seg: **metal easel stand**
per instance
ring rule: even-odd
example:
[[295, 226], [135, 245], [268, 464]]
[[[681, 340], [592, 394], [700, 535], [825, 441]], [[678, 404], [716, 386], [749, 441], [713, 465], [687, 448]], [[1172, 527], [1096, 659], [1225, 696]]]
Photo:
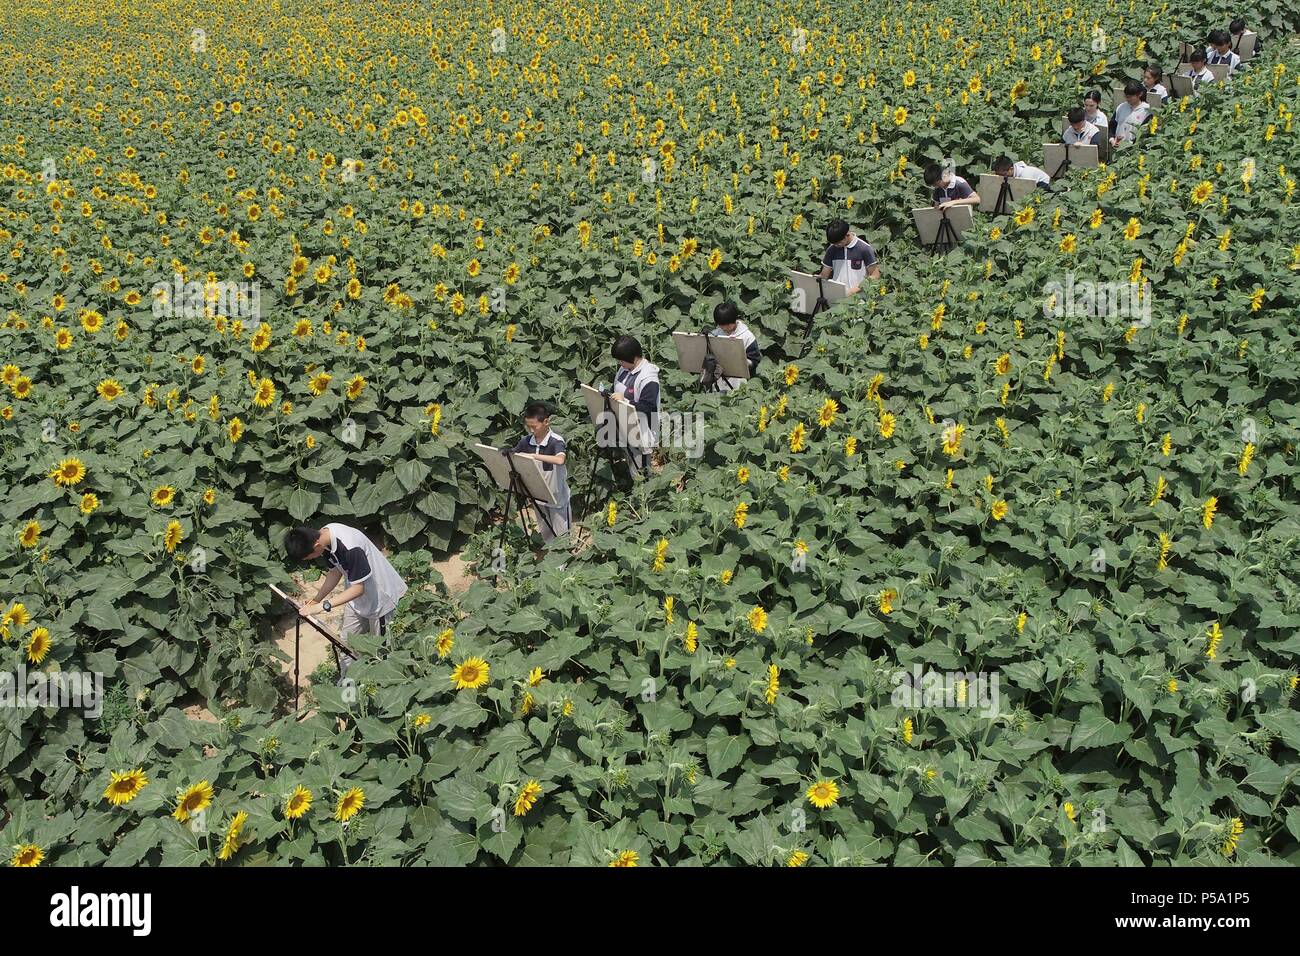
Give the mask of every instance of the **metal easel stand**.
[[294, 647], [294, 709], [295, 713], [299, 710], [300, 692], [300, 670], [301, 626], [304, 621], [328, 641], [334, 656], [337, 673], [342, 674], [340, 652], [356, 660], [356, 654], [339, 639], [312, 617], [304, 618], [299, 612], [299, 605], [288, 595], [272, 584], [270, 589], [283, 600], [294, 615], [295, 624]]
[[531, 506], [535, 516], [535, 522], [540, 529], [540, 523], [544, 523], [554, 536], [554, 529], [544, 509], [538, 508], [535, 502], [525, 489], [522, 477], [517, 470], [513, 461], [514, 452], [507, 449], [504, 453], [510, 469], [510, 487], [507, 491], [500, 536], [498, 540], [498, 553], [503, 552], [506, 538], [511, 523], [510, 518], [511, 504], [513, 500], [521, 529], [526, 536], [530, 536], [525, 512]]
[[811, 343], [811, 334], [816, 316], [820, 313], [830, 309], [830, 304], [824, 295], [823, 279], [818, 275], [817, 279], [818, 289], [818, 297], [811, 312], [807, 316], [802, 335], [803, 341], [799, 354], [800, 359], [806, 353]]
[[614, 425], [614, 444], [602, 445], [599, 424], [595, 426], [597, 455], [592, 464], [587, 488], [583, 498], [583, 514], [592, 514], [590, 503], [594, 499], [600, 461], [608, 463], [610, 471], [610, 479], [600, 510], [604, 510], [612, 499], [616, 488], [624, 484], [619, 481], [620, 469], [620, 457], [616, 449], [623, 449], [621, 465], [626, 466], [628, 478], [627, 487], [631, 488], [632, 476], [630, 453], [620, 427], [618, 415], [613, 409], [610, 394], [602, 393], [604, 400], [604, 413]]
[[931, 253], [946, 252], [958, 245], [959, 237], [947, 215], [947, 210], [940, 209], [941, 220], [934, 240], [929, 245], [927, 250]]
[[1009, 211], [1010, 201], [1012, 197], [1010, 185], [1010, 177], [1004, 176], [994, 208], [992, 212], [993, 215], [1006, 215]]

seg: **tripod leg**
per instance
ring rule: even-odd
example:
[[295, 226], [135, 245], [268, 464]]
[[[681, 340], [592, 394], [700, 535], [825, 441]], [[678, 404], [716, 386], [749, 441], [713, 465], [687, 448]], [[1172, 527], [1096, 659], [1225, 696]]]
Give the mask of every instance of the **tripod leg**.
[[294, 667], [294, 686], [295, 690], [294, 699], [294, 710], [296, 714], [299, 709], [300, 681], [300, 641], [301, 615], [295, 612], [295, 644]]

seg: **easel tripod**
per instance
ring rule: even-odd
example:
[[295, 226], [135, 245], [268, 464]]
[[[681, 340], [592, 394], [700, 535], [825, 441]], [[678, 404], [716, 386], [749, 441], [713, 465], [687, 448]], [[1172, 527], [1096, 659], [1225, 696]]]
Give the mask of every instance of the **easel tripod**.
[[940, 208], [939, 212], [941, 217], [935, 237], [928, 247], [928, 251], [932, 253], [949, 250], [957, 245], [959, 237], [954, 227], [948, 217], [947, 210]]
[[497, 553], [502, 553], [510, 524], [511, 503], [513, 502], [524, 534], [529, 534], [525, 515], [527, 508], [531, 507], [536, 518], [545, 524], [548, 530], [554, 535], [554, 528], [544, 508], [538, 507], [537, 503], [526, 490], [523, 479], [514, 465], [514, 450], [504, 448], [503, 453], [510, 468], [510, 483], [506, 493], [501, 532], [497, 547]]

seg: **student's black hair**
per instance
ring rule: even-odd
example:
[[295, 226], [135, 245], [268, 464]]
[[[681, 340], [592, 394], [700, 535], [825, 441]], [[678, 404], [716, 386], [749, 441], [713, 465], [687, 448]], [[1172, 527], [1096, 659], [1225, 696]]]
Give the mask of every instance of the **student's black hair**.
[[1207, 63], [1207, 57], [1203, 49], [1197, 48], [1190, 54], [1189, 62], [1193, 63]]
[[616, 360], [629, 362], [633, 362], [643, 356], [643, 350], [638, 340], [629, 335], [621, 335], [615, 341], [611, 349], [611, 354]]
[[1098, 90], [1094, 89], [1087, 92], [1084, 97], [1085, 100], [1091, 100], [1099, 105], [1102, 101], [1102, 93]]
[[727, 301], [719, 304], [715, 307], [713, 314], [714, 321], [718, 326], [728, 325], [732, 325], [738, 322], [739, 318], [739, 311], [734, 303]]
[[1067, 121], [1072, 124], [1084, 121], [1086, 117], [1083, 107], [1079, 106], [1075, 106], [1070, 108], [1067, 113]]
[[1146, 93], [1146, 88], [1140, 81], [1134, 80], [1129, 80], [1125, 85], [1123, 94], [1127, 97], [1134, 96], [1143, 97]]
[[1231, 21], [1228, 29], [1231, 34], [1235, 35], [1243, 33], [1245, 30], [1245, 21], [1241, 18], [1236, 18]]
[[937, 163], [930, 163], [925, 167], [924, 174], [924, 181], [927, 186], [935, 186], [941, 181], [943, 174], [943, 168]]
[[296, 562], [303, 562], [315, 548], [320, 534], [319, 529], [304, 525], [300, 525], [287, 530], [284, 540], [284, 547], [289, 558]]
[[1011, 170], [1014, 166], [1012, 159], [1006, 155], [1002, 155], [995, 160], [992, 166], [993, 172], [1001, 175], [1005, 175], [1004, 170]]
[[552, 416], [554, 410], [552, 405], [548, 402], [540, 400], [530, 400], [526, 405], [523, 412], [524, 419], [546, 419]]
[[829, 243], [834, 244], [843, 240], [847, 235], [850, 229], [849, 223], [841, 219], [834, 219], [826, 226], [826, 238]]
[[1163, 77], [1163, 68], [1159, 63], [1153, 62], [1149, 62], [1144, 69], [1144, 73], [1152, 73], [1156, 78], [1156, 82], [1159, 83]]
[[1220, 28], [1210, 32], [1208, 39], [1210, 44], [1214, 46], [1219, 46], [1229, 44], [1231, 39], [1229, 34]]

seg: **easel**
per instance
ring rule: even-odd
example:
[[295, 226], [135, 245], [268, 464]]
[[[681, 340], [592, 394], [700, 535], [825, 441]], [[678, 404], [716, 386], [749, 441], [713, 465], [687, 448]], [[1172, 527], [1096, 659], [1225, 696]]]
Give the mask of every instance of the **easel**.
[[[682, 371], [698, 377], [700, 391], [705, 392], [725, 393], [733, 387], [732, 380], [746, 380], [751, 377], [748, 359], [743, 342], [739, 338], [711, 335], [707, 332], [701, 333], [674, 332], [672, 336], [678, 359], [678, 365]], [[728, 384], [727, 390], [722, 387], [724, 381]]]
[[947, 214], [947, 209], [940, 209], [941, 216], [937, 233], [933, 241], [928, 247], [930, 253], [945, 252], [956, 246], [959, 240], [959, 236], [954, 229], [952, 223]]
[[[601, 461], [607, 462], [610, 470], [610, 479], [605, 497], [601, 504], [601, 510], [605, 509], [614, 496], [615, 488], [624, 485], [619, 479], [620, 470], [617, 449], [623, 449], [622, 464], [627, 467], [628, 488], [635, 479], [631, 457], [631, 432], [625, 432], [620, 422], [620, 409], [615, 408], [610, 393], [603, 389], [598, 390], [582, 384], [581, 389], [587, 404], [589, 416], [596, 431], [596, 441], [597, 455], [591, 466], [587, 490], [583, 497], [584, 513], [591, 513], [590, 505], [597, 481], [598, 466]], [[610, 442], [602, 441], [602, 431], [608, 422], [613, 422], [614, 440]]]
[[294, 712], [298, 712], [300, 693], [300, 661], [301, 625], [304, 620], [329, 642], [333, 653], [337, 672], [342, 675], [340, 652], [355, 660], [356, 654], [312, 616], [305, 617], [299, 612], [300, 605], [290, 596], [274, 585], [270, 585], [270, 589], [278, 596], [283, 599], [294, 614], [295, 629], [294, 640]]
[[[483, 462], [500, 490], [504, 493], [503, 517], [496, 553], [502, 553], [511, 522], [512, 503], [519, 520], [521, 529], [526, 536], [531, 534], [526, 517], [527, 509], [531, 507], [534, 514], [534, 524], [539, 530], [543, 522], [554, 538], [554, 527], [541, 505], [558, 506], [540, 473], [540, 463], [530, 459], [524, 459], [534, 466], [533, 473], [537, 479], [531, 489], [528, 480], [520, 471], [516, 464], [515, 458], [518, 453], [511, 449], [502, 449], [476, 442], [473, 449]], [[538, 496], [544, 490], [546, 497]]]
[[1073, 143], [1069, 144], [1059, 143], [1045, 143], [1044, 148], [1044, 168], [1050, 167], [1058, 149], [1060, 152], [1056, 172], [1048, 174], [1055, 181], [1073, 166], [1084, 168], [1097, 168], [1100, 160], [1100, 148], [1095, 144]]
[[[802, 335], [805, 349], [809, 341], [816, 315], [829, 310], [832, 306], [848, 297], [849, 291], [847, 284], [830, 279], [824, 279], [819, 274], [803, 273], [796, 270], [787, 270], [787, 276], [793, 287], [791, 313], [807, 316]], [[815, 286], [816, 298], [810, 312], [801, 312], [795, 307], [794, 302], [803, 302], [804, 308]]]
[[1004, 215], [1008, 213], [1011, 196], [1010, 176], [1001, 176], [1002, 180], [994, 206], [993, 211], [993, 215]]

